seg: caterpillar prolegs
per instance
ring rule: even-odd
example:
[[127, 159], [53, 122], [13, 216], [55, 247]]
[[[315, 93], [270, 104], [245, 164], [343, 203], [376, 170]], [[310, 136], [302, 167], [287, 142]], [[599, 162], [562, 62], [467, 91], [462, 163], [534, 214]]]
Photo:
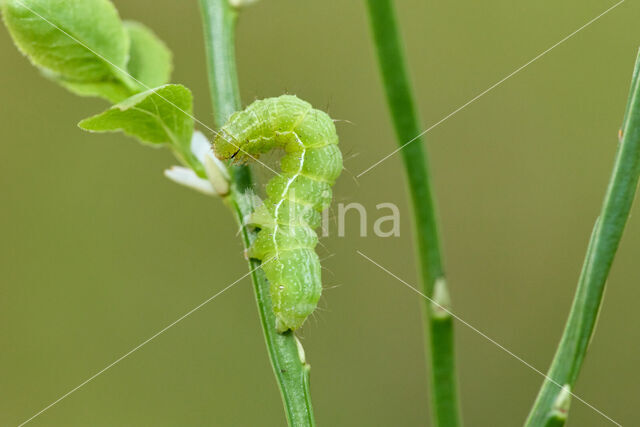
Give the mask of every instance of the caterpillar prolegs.
[[267, 200], [255, 210], [249, 223], [259, 228], [258, 236], [248, 252], [250, 257], [262, 260], [264, 272], [270, 283], [270, 292], [276, 319], [276, 327], [279, 332], [298, 329], [316, 307], [322, 290], [320, 261], [314, 249], [319, 239], [314, 231], [320, 224], [322, 211], [330, 205], [332, 194], [331, 188], [342, 169], [342, 156], [338, 146], [338, 139], [334, 123], [328, 115], [295, 96], [285, 95], [278, 97], [255, 101], [243, 111], [233, 114], [214, 140], [215, 153], [220, 158], [242, 162], [276, 148], [284, 148], [285, 154], [281, 161], [281, 174], [270, 180], [266, 187]]

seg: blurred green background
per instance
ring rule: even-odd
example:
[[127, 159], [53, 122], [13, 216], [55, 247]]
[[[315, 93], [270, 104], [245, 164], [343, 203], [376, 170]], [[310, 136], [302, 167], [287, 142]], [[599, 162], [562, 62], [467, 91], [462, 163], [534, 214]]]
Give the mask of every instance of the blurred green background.
[[[2, 149], [0, 169], [0, 426], [17, 425], [248, 271], [234, 222], [221, 203], [175, 185], [162, 176], [163, 169], [175, 163], [168, 151], [149, 149], [121, 135], [88, 135], [74, 126], [80, 119], [106, 108], [102, 101], [75, 97], [42, 78], [19, 53], [4, 30], [0, 36]], [[427, 134], [455, 313], [539, 369], [546, 372], [567, 315], [591, 227], [597, 215], [613, 159], [640, 34], [640, 5], [628, 1]], [[359, 202], [369, 208], [369, 237], [360, 237], [355, 214], [349, 220], [346, 237], [331, 236], [323, 240], [325, 290], [320, 309], [300, 333], [312, 368], [313, 399], [319, 426], [428, 426], [429, 410], [420, 318], [420, 297], [357, 255], [359, 249], [412, 284], [418, 285], [407, 199], [399, 155], [355, 181], [354, 176], [395, 148], [361, 1], [264, 0], [243, 12], [238, 31], [238, 62], [243, 101], [293, 92], [344, 121], [338, 127], [347, 167], [335, 190], [336, 202]], [[265, 350], [249, 279], [245, 280], [34, 420], [33, 426], [277, 426], [285, 424], [279, 397]], [[406, 0], [397, 2], [421, 116], [424, 124], [434, 123], [615, 3], [610, 1]], [[640, 222], [636, 205], [611, 274], [598, 328], [575, 393], [623, 425], [640, 425], [637, 398], [640, 394], [639, 345]], [[468, 426], [521, 426], [543, 378], [465, 326], [457, 324], [458, 363], [464, 418]], [[146, 22], [175, 51], [175, 80], [194, 90], [196, 117], [212, 124], [197, 1], [115, 0], [122, 17]], [[402, 210], [401, 238], [376, 238], [371, 232], [377, 203], [395, 202]], [[609, 422], [582, 403], [573, 401], [569, 426], [606, 426]]]

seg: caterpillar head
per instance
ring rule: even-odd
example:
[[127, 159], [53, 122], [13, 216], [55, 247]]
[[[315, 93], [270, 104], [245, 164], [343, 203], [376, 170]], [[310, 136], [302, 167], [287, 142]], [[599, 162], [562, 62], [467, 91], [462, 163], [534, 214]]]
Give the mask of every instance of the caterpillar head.
[[247, 154], [241, 147], [241, 143], [223, 129], [222, 129], [215, 138], [213, 144], [216, 157], [222, 160], [226, 160], [230, 159], [236, 162], [240, 162], [246, 160]]

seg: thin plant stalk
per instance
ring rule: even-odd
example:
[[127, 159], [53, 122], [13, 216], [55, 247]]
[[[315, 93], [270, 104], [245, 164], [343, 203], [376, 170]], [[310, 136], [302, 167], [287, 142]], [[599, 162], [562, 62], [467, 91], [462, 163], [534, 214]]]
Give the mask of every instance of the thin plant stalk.
[[[460, 425], [454, 350], [453, 319], [442, 307], [450, 309], [450, 302], [443, 269], [434, 199], [430, 183], [428, 162], [422, 138], [418, 138], [401, 150], [412, 201], [418, 256], [424, 293], [438, 304], [434, 304], [425, 300], [424, 317], [424, 328], [430, 344], [427, 349], [430, 376], [433, 425], [441, 427], [454, 427]], [[368, 11], [384, 87], [398, 142], [401, 146], [416, 137], [421, 132], [412, 93], [394, 8], [391, 0], [367, 0]]]
[[[272, 367], [281, 392], [287, 420], [290, 426], [315, 426], [309, 386], [309, 378], [310, 366], [305, 362], [304, 351], [292, 332], [280, 334], [275, 330], [275, 317], [270, 299], [269, 284], [259, 267], [260, 261], [250, 258], [249, 267], [253, 272], [251, 276], [253, 282], [259, 314]], [[235, 57], [235, 27], [238, 11], [230, 5], [229, 0], [199, 0], [203, 19], [206, 52], [211, 96], [214, 109], [215, 126], [219, 128], [225, 123], [231, 114], [241, 108]], [[231, 171], [231, 193], [227, 200], [240, 227], [244, 247], [248, 248], [256, 237], [256, 233], [244, 225], [243, 221], [252, 211], [252, 206], [244, 201], [246, 192], [253, 189], [253, 181], [250, 170], [247, 166], [232, 166]]]
[[[640, 55], [637, 56], [626, 110], [620, 134], [620, 140], [612, 173], [603, 203], [600, 215], [593, 230], [572, 306], [562, 337], [548, 373], [526, 422], [526, 427], [543, 426], [552, 423], [563, 425], [567, 412], [558, 411], [559, 404], [564, 403], [568, 410], [568, 403], [563, 401], [569, 398], [566, 393], [562, 393], [562, 388], [573, 390], [588, 348], [598, 316], [607, 278], [627, 221], [634, 198], [640, 174], [640, 83], [638, 78], [640, 71]], [[562, 424], [558, 424], [558, 418]]]

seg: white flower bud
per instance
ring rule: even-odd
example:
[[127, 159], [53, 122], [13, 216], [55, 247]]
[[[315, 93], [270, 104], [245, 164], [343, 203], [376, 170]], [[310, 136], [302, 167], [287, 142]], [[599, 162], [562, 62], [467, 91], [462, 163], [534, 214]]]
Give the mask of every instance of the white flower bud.
[[217, 158], [210, 152], [204, 159], [204, 165], [209, 181], [217, 194], [221, 196], [225, 196], [229, 194], [230, 189], [229, 180], [229, 175], [225, 164]]
[[193, 153], [200, 163], [204, 165], [205, 159], [208, 153], [212, 153], [212, 145], [206, 137], [202, 132], [196, 130], [193, 133], [190, 146], [191, 152]]
[[212, 185], [216, 193], [220, 196], [225, 196], [229, 194], [230, 187], [229, 184], [230, 177], [226, 166], [223, 162], [216, 158], [213, 152], [211, 143], [208, 140], [205, 135], [198, 131], [195, 131], [192, 138], [191, 145], [191, 150], [196, 157], [204, 167], [208, 178]]
[[165, 170], [164, 175], [171, 180], [177, 183], [191, 188], [208, 195], [215, 195], [216, 191], [210, 181], [199, 177], [194, 171], [188, 168], [179, 166], [174, 166], [169, 169]]
[[194, 131], [191, 142], [191, 151], [197, 159], [203, 166], [208, 179], [200, 178], [193, 170], [183, 167], [175, 166], [170, 169], [165, 171], [165, 175], [173, 181], [191, 188], [208, 195], [212, 195], [225, 196], [229, 194], [230, 188], [230, 178], [225, 164], [215, 157], [212, 150], [212, 147], [205, 135], [198, 131]]

